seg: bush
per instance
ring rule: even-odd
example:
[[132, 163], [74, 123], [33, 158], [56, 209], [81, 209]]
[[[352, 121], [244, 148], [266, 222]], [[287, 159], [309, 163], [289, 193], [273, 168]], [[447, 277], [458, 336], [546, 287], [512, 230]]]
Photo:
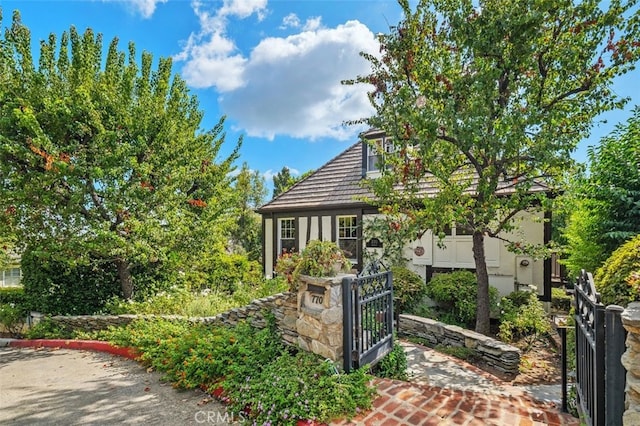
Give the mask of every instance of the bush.
[[254, 261], [249, 261], [245, 255], [224, 253], [220, 253], [214, 257], [211, 267], [205, 271], [207, 275], [206, 280], [201, 286], [191, 286], [191, 290], [196, 290], [209, 289], [229, 294], [233, 294], [240, 285], [245, 284], [257, 284], [264, 280], [261, 263]]
[[74, 337], [74, 332], [53, 321], [49, 317], [44, 317], [41, 321], [34, 325], [26, 331], [24, 337], [28, 339], [66, 339]]
[[204, 290], [200, 292], [192, 292], [180, 287], [171, 289], [148, 298], [143, 301], [128, 301], [121, 298], [113, 298], [106, 303], [102, 311], [109, 314], [170, 314], [191, 317], [202, 317], [213, 316], [231, 309], [247, 305], [253, 300], [284, 292], [289, 288], [283, 279], [262, 280], [258, 285], [239, 284], [232, 296], [225, 292]]
[[552, 308], [562, 311], [567, 312], [571, 309], [571, 303], [573, 299], [571, 295], [568, 295], [564, 289], [560, 288], [552, 288], [551, 291], [552, 294], [551, 303]]
[[22, 256], [21, 264], [23, 275], [22, 281], [29, 309], [46, 314], [57, 315], [75, 315], [92, 314], [100, 310], [109, 299], [120, 294], [120, 287], [117, 280], [115, 267], [109, 262], [95, 258], [89, 265], [75, 264], [71, 261], [58, 260], [34, 250], [27, 250]]
[[341, 271], [346, 272], [350, 271], [352, 265], [350, 261], [335, 242], [329, 241], [311, 240], [302, 251], [300, 261], [294, 272], [294, 277], [301, 274], [317, 277], [334, 276]]
[[23, 287], [8, 287], [6, 288], [0, 288], [0, 304], [7, 303], [11, 303], [25, 307], [26, 310], [27, 306], [27, 299]]
[[502, 309], [498, 337], [505, 342], [511, 342], [518, 339], [523, 338], [526, 344], [525, 350], [528, 350], [537, 339], [551, 331], [551, 326], [549, 320], [542, 304], [538, 299], [537, 293], [518, 291], [512, 293], [508, 296], [502, 298], [500, 305]]
[[307, 352], [290, 353], [277, 333], [273, 316], [267, 316], [268, 327], [259, 331], [244, 322], [233, 328], [210, 328], [206, 326], [156, 320], [150, 321], [138, 320], [123, 328], [113, 328], [95, 334], [97, 338], [106, 339], [120, 346], [134, 347], [142, 353], [140, 358], [145, 364], [165, 373], [165, 378], [174, 382], [175, 386], [188, 389], [202, 387], [213, 393], [222, 387], [230, 405], [229, 411], [246, 413], [252, 423], [263, 424], [294, 425], [300, 420], [315, 420], [319, 422], [328, 422], [334, 418], [354, 416], [358, 411], [368, 409], [375, 391], [367, 385], [371, 379], [362, 368], [350, 374], [338, 374], [333, 364]]
[[393, 285], [395, 308], [398, 313], [402, 313], [412, 311], [422, 300], [426, 293], [426, 284], [423, 278], [414, 272], [404, 267], [392, 267], [393, 281]]
[[[440, 320], [444, 322], [469, 326], [473, 326], [476, 317], [477, 303], [477, 284], [475, 275], [468, 271], [456, 271], [448, 273], [435, 275], [427, 285], [426, 295], [435, 302], [438, 306], [446, 315], [441, 316]], [[498, 296], [498, 292], [496, 288], [490, 287], [489, 291], [491, 311], [494, 311], [497, 304]]]
[[387, 354], [384, 358], [380, 360], [373, 370], [375, 375], [382, 378], [388, 378], [400, 380], [408, 380], [407, 366], [407, 358], [403, 347], [395, 341], [391, 352]]
[[20, 334], [25, 323], [26, 317], [26, 311], [21, 307], [13, 303], [0, 303], [0, 323], [12, 337], [18, 337]]
[[597, 290], [600, 292], [602, 301], [605, 305], [614, 304], [626, 307], [631, 301], [640, 301], [640, 292], [637, 286], [633, 286], [634, 278], [634, 273], [640, 274], [640, 235], [637, 235], [615, 250], [609, 258], [604, 263], [602, 267], [597, 270], [594, 278]]

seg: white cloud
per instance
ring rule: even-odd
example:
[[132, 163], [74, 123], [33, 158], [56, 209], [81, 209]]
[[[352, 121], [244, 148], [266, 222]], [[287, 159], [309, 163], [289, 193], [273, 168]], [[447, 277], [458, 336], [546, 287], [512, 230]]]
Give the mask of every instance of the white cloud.
[[[169, 0], [126, 0], [130, 8], [132, 8], [135, 13], [139, 13], [144, 18], [150, 18], [155, 11], [157, 4], [161, 3], [165, 3]], [[114, 0], [102, 0], [105, 1], [116, 1]]]
[[357, 21], [349, 21], [334, 28], [323, 28], [320, 17], [309, 18], [304, 24], [293, 13], [283, 19], [283, 25], [289, 28], [302, 27], [302, 32], [285, 37], [269, 37], [262, 40], [255, 46], [249, 55], [243, 54], [226, 34], [229, 16], [245, 18], [255, 14], [260, 18], [266, 11], [266, 0], [260, 3], [244, 0], [235, 2], [225, 1], [223, 7], [212, 13], [203, 9], [203, 3], [194, 2], [194, 11], [200, 20], [201, 32], [190, 36], [183, 50], [175, 59], [185, 61], [181, 74], [192, 87], [214, 87], [220, 94], [219, 100], [222, 110], [248, 135], [272, 139], [278, 134], [301, 138], [315, 139], [325, 137], [344, 139], [352, 138], [359, 129], [346, 128], [341, 124], [345, 121], [366, 117], [374, 113], [366, 95], [367, 88], [362, 86], [343, 86], [340, 81], [368, 73], [370, 64], [358, 54], [363, 51], [375, 54], [379, 46], [374, 34], [363, 24]]
[[220, 97], [221, 108], [230, 116], [250, 135], [273, 139], [278, 133], [294, 137], [313, 139], [327, 137], [342, 139], [350, 139], [357, 130], [342, 126], [343, 121], [367, 117], [373, 112], [366, 96], [366, 86], [343, 86], [340, 81], [369, 72], [369, 63], [359, 56], [360, 51], [377, 52], [378, 45], [372, 32], [364, 25], [356, 21], [350, 21], [335, 28], [304, 32], [284, 38], [265, 38], [255, 47], [246, 63], [243, 73], [244, 84]]
[[245, 60], [238, 50], [233, 40], [226, 35], [226, 29], [229, 17], [246, 18], [255, 13], [261, 21], [266, 10], [267, 0], [225, 0], [222, 7], [212, 13], [203, 2], [197, 0], [192, 3], [194, 11], [200, 22], [200, 32], [191, 34], [180, 54], [174, 56], [175, 60], [187, 61], [182, 70], [182, 75], [191, 86], [199, 88], [214, 87], [219, 91], [224, 92], [236, 89], [243, 85], [243, 72]]
[[321, 28], [321, 17], [308, 18], [303, 28], [304, 31], [314, 31], [320, 28]]
[[291, 13], [286, 16], [283, 19], [281, 26], [279, 27], [280, 29], [295, 28], [299, 28], [301, 24], [301, 22], [298, 16], [294, 13]]

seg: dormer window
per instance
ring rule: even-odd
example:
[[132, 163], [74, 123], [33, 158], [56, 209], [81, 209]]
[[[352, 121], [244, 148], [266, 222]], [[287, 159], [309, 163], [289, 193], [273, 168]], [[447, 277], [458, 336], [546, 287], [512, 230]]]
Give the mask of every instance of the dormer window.
[[366, 169], [367, 173], [372, 172], [380, 172], [380, 167], [384, 161], [384, 156], [394, 152], [394, 146], [392, 140], [389, 138], [377, 138], [369, 141], [366, 145], [367, 154], [366, 157]]

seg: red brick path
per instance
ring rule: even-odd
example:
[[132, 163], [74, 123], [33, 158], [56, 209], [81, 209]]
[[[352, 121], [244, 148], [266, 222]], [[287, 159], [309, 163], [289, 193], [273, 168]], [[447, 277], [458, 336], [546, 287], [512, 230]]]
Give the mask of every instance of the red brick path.
[[495, 425], [503, 426], [580, 425], [579, 420], [561, 412], [552, 404], [547, 404], [522, 396], [513, 396], [509, 397], [448, 389], [429, 386], [422, 386], [405, 382], [386, 379], [375, 379], [374, 383], [377, 387], [379, 396], [373, 401], [373, 410], [348, 421], [333, 422], [332, 425], [355, 425], [378, 426], [413, 425], [463, 425], [474, 426]]

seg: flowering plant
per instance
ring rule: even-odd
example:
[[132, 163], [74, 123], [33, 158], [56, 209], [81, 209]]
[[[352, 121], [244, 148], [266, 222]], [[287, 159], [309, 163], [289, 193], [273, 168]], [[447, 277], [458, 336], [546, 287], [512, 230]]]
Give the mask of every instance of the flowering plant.
[[301, 260], [296, 270], [296, 274], [302, 274], [316, 277], [333, 276], [340, 272], [348, 272], [351, 268], [351, 263], [344, 253], [335, 242], [327, 241], [311, 240], [301, 254]]
[[300, 253], [296, 252], [285, 252], [279, 256], [276, 262], [275, 268], [275, 272], [279, 275], [286, 277], [288, 283], [291, 289], [295, 278], [295, 271], [300, 263], [301, 259]]

